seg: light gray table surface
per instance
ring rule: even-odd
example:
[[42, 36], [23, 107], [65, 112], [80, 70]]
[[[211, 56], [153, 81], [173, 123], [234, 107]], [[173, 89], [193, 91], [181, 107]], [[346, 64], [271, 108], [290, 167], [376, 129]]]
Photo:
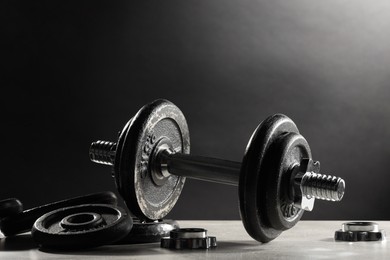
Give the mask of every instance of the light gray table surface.
[[[356, 259], [390, 259], [390, 245], [388, 241], [370, 242], [335, 242], [333, 238], [335, 230], [340, 229], [343, 221], [301, 221], [293, 228], [284, 232], [276, 239], [269, 243], [262, 244], [253, 240], [246, 232], [241, 221], [179, 221], [180, 227], [198, 227], [207, 229], [210, 236], [216, 236], [218, 241], [218, 248], [206, 250], [185, 250], [177, 251], [160, 248], [159, 243], [148, 244], [107, 246], [81, 251], [54, 253], [45, 252], [35, 247], [31, 242], [31, 237], [27, 234], [9, 239], [1, 238], [0, 247], [0, 259], [108, 259], [174, 259], [199, 259], [203, 258], [220, 259]], [[381, 230], [390, 230], [390, 221], [377, 221]]]

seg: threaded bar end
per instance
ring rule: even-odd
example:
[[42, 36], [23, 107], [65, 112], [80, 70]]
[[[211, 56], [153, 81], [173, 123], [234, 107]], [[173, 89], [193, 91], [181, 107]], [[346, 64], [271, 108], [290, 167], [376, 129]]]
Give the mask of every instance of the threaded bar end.
[[98, 140], [100, 141], [93, 142], [90, 147], [89, 152], [90, 161], [100, 164], [110, 165], [114, 165], [115, 156], [116, 152], [116, 148], [117, 144], [113, 142], [106, 141], [102, 141]]
[[313, 197], [319, 199], [323, 200], [336, 201], [340, 201], [344, 194], [345, 188], [345, 184], [344, 180], [338, 177], [330, 175], [326, 175], [312, 172], [306, 172], [302, 179], [301, 185], [302, 189], [302, 193], [309, 198]]

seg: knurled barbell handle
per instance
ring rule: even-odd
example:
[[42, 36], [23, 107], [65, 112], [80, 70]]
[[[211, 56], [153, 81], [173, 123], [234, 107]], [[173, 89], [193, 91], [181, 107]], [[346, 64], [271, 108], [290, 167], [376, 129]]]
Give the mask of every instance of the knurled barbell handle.
[[241, 166], [242, 163], [225, 160], [185, 154], [179, 153], [161, 153], [160, 162], [167, 170], [170, 174], [187, 177], [193, 179], [208, 181], [229, 185], [238, 186]]

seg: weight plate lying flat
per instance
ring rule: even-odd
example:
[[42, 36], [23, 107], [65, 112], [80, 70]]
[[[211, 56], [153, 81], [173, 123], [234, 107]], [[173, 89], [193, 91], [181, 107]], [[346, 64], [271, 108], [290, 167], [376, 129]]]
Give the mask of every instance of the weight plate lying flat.
[[137, 219], [133, 219], [133, 227], [129, 234], [115, 244], [132, 244], [147, 243], [151, 243], [160, 242], [162, 237], [169, 237], [169, 235], [172, 230], [179, 229], [179, 225], [176, 221], [164, 219], [165, 220], [159, 220], [152, 222], [141, 222]]
[[102, 204], [110, 204], [117, 205], [117, 198], [115, 194], [111, 192], [101, 192], [73, 198], [56, 202], [49, 204], [26, 210], [16, 215], [7, 217], [2, 219], [0, 223], [0, 230], [5, 236], [9, 236], [14, 235], [25, 232], [30, 231], [35, 221], [42, 215], [54, 210], [62, 208], [67, 207], [83, 204], [97, 203]]
[[380, 229], [377, 223], [373, 222], [348, 222], [342, 224], [342, 229], [336, 231], [334, 237], [336, 241], [349, 241], [347, 242], [354, 241], [381, 241], [386, 240], [386, 235], [385, 231]]
[[217, 247], [217, 242], [216, 237], [207, 236], [207, 230], [200, 228], [185, 228], [181, 229], [177, 229], [170, 232], [170, 237], [162, 238], [160, 246], [163, 248], [176, 249], [208, 249], [212, 247]]
[[271, 189], [275, 190], [277, 187], [267, 187], [269, 176], [274, 173], [267, 170], [264, 165], [268, 151], [274, 141], [283, 133], [299, 133], [298, 129], [292, 120], [286, 116], [281, 114], [276, 114], [265, 119], [256, 129], [251, 137], [246, 149], [242, 164], [239, 183], [239, 200], [241, 217], [245, 228], [249, 235], [256, 240], [262, 242], [269, 242], [278, 236], [283, 231], [274, 228], [271, 226], [267, 210], [267, 204], [273, 203], [277, 206], [278, 200], [272, 202], [268, 201], [269, 197], [267, 191]]
[[151, 172], [150, 157], [160, 144], [167, 145], [171, 149], [177, 152], [188, 154], [190, 150], [189, 131], [184, 115], [175, 105], [166, 100], [157, 100], [142, 107], [121, 132], [118, 142], [114, 167], [115, 176], [118, 189], [131, 213], [141, 220], [154, 220], [161, 219], [169, 213], [177, 201], [184, 185], [185, 178], [177, 176], [171, 175], [157, 182], [153, 178]]
[[2, 218], [10, 216], [15, 215], [23, 211], [23, 206], [21, 202], [17, 199], [15, 198], [9, 198], [0, 201], [0, 218]]
[[32, 229], [32, 235], [35, 241], [43, 247], [47, 248], [62, 249], [77, 249], [94, 247], [113, 243], [127, 235], [130, 231], [132, 227], [132, 219], [123, 209], [112, 205], [96, 204], [91, 204], [87, 205], [82, 205], [64, 208], [53, 211], [46, 214], [37, 219]]

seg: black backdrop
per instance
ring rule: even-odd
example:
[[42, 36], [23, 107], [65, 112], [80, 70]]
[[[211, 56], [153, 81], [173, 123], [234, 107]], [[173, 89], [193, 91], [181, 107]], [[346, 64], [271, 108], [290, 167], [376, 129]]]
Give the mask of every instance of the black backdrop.
[[[252, 131], [267, 116], [278, 112], [290, 115], [310, 143], [314, 158], [321, 161], [322, 171], [344, 177], [347, 185], [345, 199], [339, 203], [316, 202], [314, 212], [305, 214], [306, 219], [390, 219], [389, 197], [390, 113], [390, 4], [386, 1], [313, 1], [305, 0], [277, 1], [216, 0], [168, 1], [86, 1], [2, 1], [1, 8], [2, 95], [2, 171], [0, 185], [0, 198], [18, 197], [29, 207], [64, 198], [104, 190], [116, 190], [108, 168], [92, 164], [88, 157], [89, 143], [97, 139], [113, 139], [126, 121], [144, 104], [158, 98], [166, 98], [178, 105], [186, 115], [191, 135], [192, 153], [240, 161]], [[187, 180], [181, 198], [169, 216], [178, 219], [239, 219], [237, 187]]]

